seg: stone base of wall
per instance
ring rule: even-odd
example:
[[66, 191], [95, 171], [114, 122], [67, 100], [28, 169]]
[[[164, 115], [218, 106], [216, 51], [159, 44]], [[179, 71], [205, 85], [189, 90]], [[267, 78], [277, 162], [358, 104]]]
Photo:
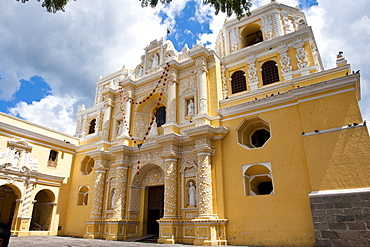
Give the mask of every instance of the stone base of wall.
[[309, 194], [317, 246], [347, 246], [370, 246], [370, 188], [365, 188], [363, 189], [324, 191], [313, 192]]

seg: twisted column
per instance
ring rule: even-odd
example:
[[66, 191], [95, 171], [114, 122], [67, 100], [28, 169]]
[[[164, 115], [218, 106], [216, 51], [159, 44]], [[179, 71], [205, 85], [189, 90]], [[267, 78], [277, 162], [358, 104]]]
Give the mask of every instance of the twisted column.
[[164, 218], [168, 218], [175, 217], [177, 214], [177, 159], [165, 159], [165, 163], [167, 168], [165, 174], [165, 183], [164, 202]]
[[117, 167], [116, 176], [117, 174], [117, 179], [118, 185], [117, 183], [116, 190], [117, 196], [114, 207], [114, 213], [113, 217], [122, 219], [125, 215], [126, 199], [127, 178], [128, 168], [126, 167]]

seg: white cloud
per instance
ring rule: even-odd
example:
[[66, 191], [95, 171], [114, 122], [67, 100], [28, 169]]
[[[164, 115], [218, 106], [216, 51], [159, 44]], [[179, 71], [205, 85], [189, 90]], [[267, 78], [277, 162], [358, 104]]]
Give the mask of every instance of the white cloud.
[[[57, 112], [65, 117], [60, 123], [73, 122], [75, 117], [72, 111], [84, 102], [89, 108], [93, 101], [95, 90], [95, 83], [101, 74], [105, 76], [120, 69], [122, 65], [133, 69], [138, 64], [146, 46], [153, 40], [165, 36], [167, 27], [173, 27], [175, 18], [185, 7], [188, 0], [174, 1], [163, 9], [169, 17], [162, 25], [160, 18], [155, 15], [156, 10], [149, 7], [141, 8], [139, 1], [106, 0], [72, 1], [67, 5], [66, 12], [54, 14], [47, 13], [36, 0], [23, 4], [14, 0], [0, 1], [1, 12], [0, 19], [0, 91], [0, 99], [8, 99], [20, 88], [19, 79], [29, 78], [35, 75], [41, 76], [52, 87], [52, 94], [41, 101], [30, 104], [20, 103], [11, 111], [21, 117], [63, 131], [67, 131], [63, 126], [59, 126], [52, 116], [59, 116], [53, 110], [41, 111], [42, 107], [46, 109], [54, 105]], [[343, 0], [319, 0], [319, 5], [305, 10], [309, 25], [312, 26], [325, 67], [330, 68], [334, 66], [335, 56], [339, 50], [343, 51], [346, 58], [354, 70], [361, 69], [362, 109], [365, 118], [370, 120], [370, 73], [367, 69], [370, 65], [368, 58], [370, 54], [370, 24], [368, 12], [370, 8], [370, 0], [359, 0], [354, 3]], [[199, 22], [209, 22], [212, 33], [198, 35], [200, 43], [213, 42], [209, 47], [213, 48], [217, 36], [227, 16], [220, 12], [216, 17], [212, 8], [208, 6], [199, 6], [195, 19]], [[268, 4], [271, 0], [260, 0], [255, 2], [253, 9]], [[280, 0], [279, 2], [292, 6], [298, 6], [298, 0]], [[70, 99], [67, 103], [64, 98]]]
[[19, 89], [21, 85], [21, 84], [16, 74], [17, 73], [11, 72], [8, 73], [0, 74], [0, 100], [4, 100], [7, 101], [12, 100], [14, 95]]
[[[41, 7], [39, 2], [33, 1], [23, 4], [14, 0], [0, 1], [1, 14], [0, 19], [0, 72], [1, 76], [0, 83], [0, 99], [9, 99], [20, 87], [18, 79], [30, 78], [35, 75], [41, 76], [50, 86], [56, 101], [69, 97], [76, 98], [74, 108], [83, 103], [88, 107], [92, 106], [95, 90], [95, 83], [100, 75], [106, 76], [121, 68], [124, 64], [129, 68], [133, 68], [138, 64], [146, 46], [153, 40], [163, 37], [166, 33], [166, 25], [160, 24], [160, 18], [154, 14], [157, 10], [148, 7], [142, 9], [139, 1], [105, 0], [73, 1], [68, 4], [65, 12], [53, 14], [48, 13]], [[18, 111], [21, 117], [25, 117], [26, 112]], [[58, 126], [50, 121], [50, 127]], [[29, 111], [37, 109], [28, 107]], [[70, 116], [75, 119], [74, 115]]]
[[75, 131], [75, 127], [74, 114], [75, 114], [74, 105], [77, 101], [77, 98], [65, 97], [61, 98], [56, 96], [49, 95], [39, 101], [33, 101], [30, 105], [22, 101], [18, 103], [15, 107], [10, 109], [10, 113], [15, 116], [20, 116], [24, 119], [31, 122], [47, 127], [58, 130], [64, 133], [68, 134], [73, 135]]
[[370, 1], [364, 0], [359, 0], [355, 2], [351, 2], [344, 0], [318, 0], [319, 5], [305, 10], [308, 23], [312, 27], [325, 68], [328, 69], [335, 66], [336, 55], [339, 51], [343, 51], [346, 59], [354, 71], [361, 70], [361, 84], [362, 98], [360, 105], [364, 119], [370, 119], [370, 72], [368, 69], [370, 66], [370, 35], [370, 21], [369, 17]]

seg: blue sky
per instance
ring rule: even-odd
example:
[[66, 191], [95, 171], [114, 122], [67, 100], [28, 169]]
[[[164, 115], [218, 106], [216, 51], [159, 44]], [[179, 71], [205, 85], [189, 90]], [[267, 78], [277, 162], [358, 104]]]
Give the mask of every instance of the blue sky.
[[15, 106], [19, 101], [23, 101], [30, 105], [33, 101], [38, 101], [47, 96], [47, 95], [51, 95], [51, 89], [49, 83], [45, 82], [43, 78], [39, 76], [33, 76], [29, 80], [19, 79], [20, 85], [20, 89], [14, 94], [10, 100], [0, 100], [0, 111], [2, 112], [9, 113], [8, 109]]
[[[153, 9], [149, 7], [142, 10], [138, 1], [107, 0], [73, 1], [69, 3], [64, 13], [51, 14], [45, 12], [37, 1], [31, 1], [25, 4], [12, 0], [0, 1], [0, 8], [2, 12], [0, 16], [0, 69], [0, 111], [14, 115], [25, 119], [73, 135], [76, 118], [75, 114], [80, 105], [92, 106], [95, 92], [95, 84], [100, 75], [106, 76], [118, 70], [124, 65], [133, 70], [139, 62], [145, 48], [152, 40], [166, 37], [166, 29], [170, 29], [167, 39], [171, 40], [178, 52], [187, 44], [189, 48], [200, 42], [211, 48], [226, 17], [223, 13], [215, 16], [213, 9], [199, 4], [200, 0], [175, 0], [170, 4]], [[370, 9], [370, 1], [359, 0], [354, 3], [343, 0], [283, 0], [277, 1], [292, 6], [298, 6], [305, 11], [309, 24], [313, 29], [324, 64], [325, 68], [334, 67], [335, 56], [341, 49], [354, 70], [362, 69], [362, 96], [361, 106], [364, 118], [370, 119], [370, 99], [370, 72], [365, 71], [370, 65], [366, 58], [370, 56], [370, 19], [366, 10]], [[261, 7], [271, 0], [259, 0], [254, 2], [253, 8]]]

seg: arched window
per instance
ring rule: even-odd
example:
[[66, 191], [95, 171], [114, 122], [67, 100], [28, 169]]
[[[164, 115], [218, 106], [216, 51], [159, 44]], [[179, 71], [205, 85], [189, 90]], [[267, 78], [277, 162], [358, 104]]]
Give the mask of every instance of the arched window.
[[237, 71], [232, 74], [231, 78], [232, 94], [247, 90], [246, 83], [245, 73], [242, 71]]
[[262, 70], [262, 75], [263, 85], [266, 85], [279, 81], [279, 76], [277, 64], [275, 61], [268, 61], [264, 63], [261, 68]]
[[247, 26], [246, 26], [241, 33], [242, 40], [241, 47], [242, 48], [250, 46], [258, 43], [263, 41], [263, 37], [262, 33], [261, 28], [258, 24], [251, 24]]
[[156, 121], [157, 127], [159, 127], [164, 124], [166, 123], [166, 108], [165, 106], [161, 106], [161, 108], [160, 106], [156, 112]]
[[89, 190], [88, 186], [81, 186], [79, 187], [78, 196], [78, 200], [77, 205], [87, 205], [88, 201], [88, 198]]
[[90, 134], [95, 133], [96, 119], [92, 119], [94, 120], [91, 120], [89, 126], [89, 130], [88, 134]]

